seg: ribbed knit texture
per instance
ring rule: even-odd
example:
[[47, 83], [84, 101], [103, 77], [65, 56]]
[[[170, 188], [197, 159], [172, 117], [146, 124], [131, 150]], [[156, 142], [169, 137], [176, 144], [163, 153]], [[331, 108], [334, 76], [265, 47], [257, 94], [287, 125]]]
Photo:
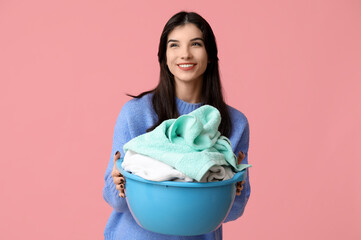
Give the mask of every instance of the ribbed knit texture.
[[[129, 240], [161, 240], [166, 239], [183, 240], [202, 240], [200, 239], [211, 240], [222, 239], [222, 226], [213, 232], [199, 236], [184, 237], [159, 234], [148, 231], [140, 227], [135, 221], [130, 212], [125, 199], [119, 197], [119, 193], [114, 184], [111, 174], [113, 167], [113, 157], [116, 151], [120, 151], [122, 157], [124, 156], [123, 145], [135, 137], [145, 133], [157, 120], [157, 116], [153, 109], [151, 99], [153, 94], [148, 94], [139, 99], [133, 99], [127, 102], [123, 107], [118, 117], [115, 125], [112, 150], [108, 166], [105, 175], [105, 185], [103, 191], [103, 196], [105, 200], [113, 209], [106, 226], [104, 234], [106, 240]], [[229, 138], [232, 144], [232, 150], [237, 156], [239, 151], [245, 152], [246, 156], [241, 163], [248, 163], [249, 126], [246, 117], [240, 112], [232, 107], [228, 107], [232, 123], [232, 132]], [[227, 217], [225, 222], [234, 220], [238, 218], [242, 215], [250, 194], [250, 187], [248, 173], [247, 175], [246, 182], [240, 196], [236, 196], [234, 203]], [[176, 102], [179, 114], [182, 115], [187, 114], [203, 105], [199, 103], [193, 104], [185, 102], [177, 98]]]

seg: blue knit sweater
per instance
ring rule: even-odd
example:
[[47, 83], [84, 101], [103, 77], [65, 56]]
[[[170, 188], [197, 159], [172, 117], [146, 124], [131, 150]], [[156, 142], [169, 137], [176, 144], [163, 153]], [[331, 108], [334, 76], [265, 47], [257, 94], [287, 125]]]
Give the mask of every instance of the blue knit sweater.
[[[120, 151], [122, 157], [124, 156], [123, 145], [133, 138], [145, 133], [148, 128], [152, 126], [157, 120], [157, 116], [152, 107], [152, 94], [148, 94], [139, 99], [133, 99], [127, 102], [122, 108], [115, 125], [113, 140], [112, 150], [109, 163], [105, 173], [105, 185], [103, 191], [103, 196], [105, 200], [113, 209], [106, 226], [104, 234], [106, 240], [161, 240], [166, 239], [183, 240], [215, 240], [222, 239], [222, 226], [213, 232], [204, 235], [187, 237], [165, 235], [151, 232], [140, 227], [135, 221], [130, 212], [125, 199], [119, 197], [119, 193], [114, 184], [111, 174], [113, 167], [113, 157], [116, 151]], [[245, 152], [246, 156], [241, 163], [248, 163], [249, 129], [247, 118], [241, 112], [229, 106], [228, 107], [232, 123], [232, 132], [229, 138], [232, 144], [233, 151], [237, 156], [239, 151]], [[247, 174], [246, 182], [240, 196], [236, 196], [234, 203], [225, 221], [225, 222], [234, 220], [238, 218], [242, 215], [250, 194], [249, 174]], [[201, 104], [194, 104], [185, 102], [177, 98], [176, 103], [180, 115], [187, 114], [203, 105]]]

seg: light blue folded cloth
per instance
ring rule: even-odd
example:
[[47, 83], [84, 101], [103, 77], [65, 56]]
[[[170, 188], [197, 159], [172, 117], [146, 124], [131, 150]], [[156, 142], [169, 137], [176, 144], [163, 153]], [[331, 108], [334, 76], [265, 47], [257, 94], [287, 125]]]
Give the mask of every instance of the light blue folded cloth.
[[176, 119], [170, 119], [163, 122], [152, 131], [139, 136], [133, 139], [124, 145], [124, 152], [131, 150], [137, 153], [145, 155], [163, 162], [175, 168], [190, 177], [198, 181], [202, 178], [205, 173], [214, 165], [231, 165], [235, 171], [240, 171], [252, 165], [245, 164], [237, 164], [237, 158], [233, 152], [231, 147], [231, 143], [229, 139], [221, 135], [218, 129], [221, 119], [219, 111], [215, 108], [209, 105], [205, 105], [187, 114], [181, 116]]

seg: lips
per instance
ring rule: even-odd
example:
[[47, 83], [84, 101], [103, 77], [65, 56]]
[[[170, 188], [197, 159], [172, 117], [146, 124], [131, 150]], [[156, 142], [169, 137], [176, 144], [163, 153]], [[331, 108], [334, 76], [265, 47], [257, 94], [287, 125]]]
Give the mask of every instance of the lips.
[[177, 64], [177, 65], [181, 70], [188, 71], [194, 68], [196, 65], [195, 63], [179, 63], [181, 64]]

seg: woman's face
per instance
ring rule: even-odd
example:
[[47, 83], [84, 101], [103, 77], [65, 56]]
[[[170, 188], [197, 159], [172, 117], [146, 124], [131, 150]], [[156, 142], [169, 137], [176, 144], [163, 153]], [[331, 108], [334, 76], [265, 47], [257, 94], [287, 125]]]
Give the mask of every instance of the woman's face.
[[206, 50], [204, 45], [203, 34], [197, 26], [193, 24], [187, 24], [180, 26], [176, 27], [168, 34], [166, 56], [167, 61], [167, 65], [170, 71], [174, 76], [175, 81], [179, 81], [183, 82], [188, 83], [196, 81], [202, 81], [204, 73], [207, 67], [208, 59]]

